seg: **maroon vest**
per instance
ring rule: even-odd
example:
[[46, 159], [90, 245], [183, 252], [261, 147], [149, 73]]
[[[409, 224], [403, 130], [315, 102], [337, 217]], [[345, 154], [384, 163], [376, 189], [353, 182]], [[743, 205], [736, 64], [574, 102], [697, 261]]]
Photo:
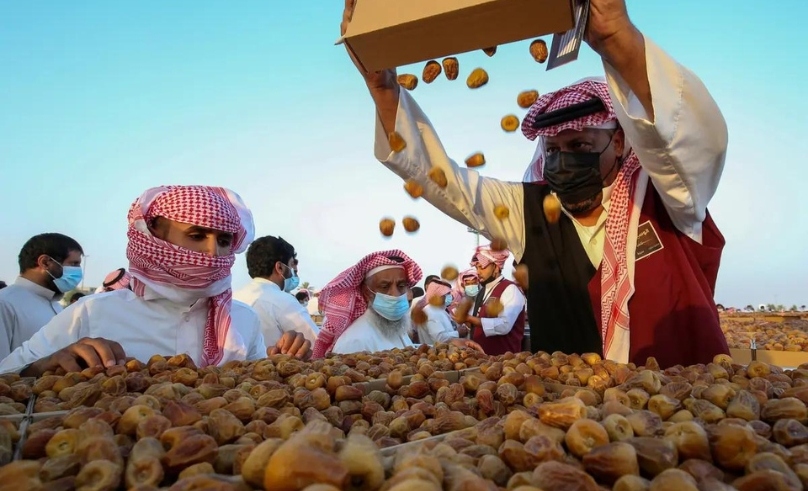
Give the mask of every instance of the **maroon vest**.
[[[630, 342], [629, 361], [643, 365], [649, 356], [654, 356], [662, 367], [710, 363], [716, 354], [730, 354], [726, 339], [720, 327], [719, 315], [714, 300], [715, 285], [725, 240], [708, 213], [702, 227], [702, 244], [698, 243], [675, 228], [655, 188], [649, 183], [639, 222], [640, 232], [644, 232], [643, 241], [638, 240], [638, 250], [634, 276], [635, 291], [628, 303], [630, 320]], [[588, 284], [594, 316], [601, 329], [601, 268]]]
[[[697, 243], [675, 228], [655, 188], [649, 182], [639, 222], [643, 235], [635, 265], [635, 291], [629, 302], [630, 326], [630, 361], [643, 365], [648, 356], [654, 356], [663, 368], [679, 364], [709, 363], [716, 354], [728, 352], [727, 343], [720, 328], [717, 310], [713, 297], [724, 239], [709, 215], [703, 223], [702, 244]], [[573, 223], [564, 214], [554, 225], [547, 222], [542, 209], [542, 199], [550, 192], [546, 183], [524, 184], [525, 231], [526, 235], [525, 251], [521, 263], [527, 265], [529, 270], [528, 308], [531, 324], [531, 350], [552, 352], [558, 350], [566, 353], [601, 352], [600, 271], [593, 267], [581, 243]]]
[[[525, 311], [524, 308], [517, 318], [511, 330], [506, 335], [486, 336], [481, 327], [473, 329], [472, 336], [472, 340], [478, 343], [487, 355], [500, 355], [507, 352], [518, 353], [522, 351], [522, 342], [524, 334], [525, 320]], [[515, 283], [503, 278], [494, 288], [489, 297], [499, 299], [506, 288], [511, 285], [515, 285]], [[478, 312], [478, 317], [482, 318], [486, 318], [486, 305], [483, 303]]]

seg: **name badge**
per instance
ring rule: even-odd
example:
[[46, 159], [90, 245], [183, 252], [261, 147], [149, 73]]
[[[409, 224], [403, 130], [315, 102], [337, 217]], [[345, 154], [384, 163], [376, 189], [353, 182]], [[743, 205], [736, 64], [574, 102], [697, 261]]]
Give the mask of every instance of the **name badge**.
[[653, 226], [650, 221], [646, 221], [638, 226], [638, 231], [635, 258], [636, 262], [659, 251], [664, 248]]

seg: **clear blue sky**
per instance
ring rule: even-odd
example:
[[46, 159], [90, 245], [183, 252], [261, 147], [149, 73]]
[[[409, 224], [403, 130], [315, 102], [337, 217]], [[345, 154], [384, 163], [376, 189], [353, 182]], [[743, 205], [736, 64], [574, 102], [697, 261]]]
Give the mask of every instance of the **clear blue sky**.
[[[222, 184], [239, 192], [253, 209], [259, 234], [282, 235], [299, 250], [302, 279], [319, 287], [367, 252], [396, 246], [408, 252], [433, 274], [446, 262], [467, 263], [475, 237], [424, 202], [413, 203], [401, 189], [401, 181], [372, 158], [373, 107], [361, 80], [341, 47], [335, 47], [342, 6], [341, 0], [309, 2], [247, 1], [85, 1], [0, 2], [0, 251], [0, 279], [14, 280], [19, 247], [33, 234], [57, 230], [78, 239], [86, 250], [88, 284], [96, 286], [108, 271], [125, 265], [126, 212], [133, 199], [149, 186], [174, 183]], [[808, 173], [803, 141], [808, 131], [803, 36], [808, 3], [794, 0], [778, 3], [679, 0], [675, 2], [628, 0], [633, 22], [667, 51], [702, 77], [721, 107], [729, 124], [730, 150], [722, 182], [710, 210], [727, 238], [716, 301], [741, 306], [751, 303], [808, 304], [808, 208], [805, 197]], [[449, 153], [461, 158], [480, 148], [490, 161], [482, 173], [504, 179], [520, 180], [534, 147], [519, 134], [502, 134], [498, 119], [512, 108], [515, 95], [526, 87], [548, 92], [585, 76], [603, 74], [599, 60], [586, 45], [578, 62], [548, 73], [528, 57], [526, 43], [504, 46], [491, 60], [479, 52], [460, 56], [461, 66], [482, 65], [491, 73], [491, 84], [476, 92], [442, 79], [414, 93], [442, 135]], [[418, 235], [380, 239], [376, 225], [383, 214], [400, 218], [409, 212], [420, 218], [423, 227]], [[248, 280], [242, 257], [234, 270], [235, 287]]]

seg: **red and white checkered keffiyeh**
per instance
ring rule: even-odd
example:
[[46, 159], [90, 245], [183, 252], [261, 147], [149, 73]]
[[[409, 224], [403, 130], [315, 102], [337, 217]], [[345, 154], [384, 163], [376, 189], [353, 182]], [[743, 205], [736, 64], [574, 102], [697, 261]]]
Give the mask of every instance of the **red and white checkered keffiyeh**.
[[452, 292], [451, 287], [446, 284], [436, 281], [432, 281], [429, 285], [426, 290], [425, 296], [428, 303], [432, 297], [442, 297]]
[[472, 278], [479, 279], [475, 268], [472, 268], [460, 273], [454, 283], [452, 291], [453, 300], [449, 307], [449, 312], [453, 311], [466, 295], [465, 292], [465, 287], [464, 280], [467, 278]]
[[120, 268], [113, 271], [106, 276], [103, 282], [103, 291], [111, 291], [128, 288], [131, 281], [131, 276], [124, 268]]
[[[628, 303], [633, 293], [628, 271], [626, 252], [631, 211], [634, 209], [634, 197], [640, 165], [636, 155], [627, 143], [622, 166], [613, 186], [606, 225], [601, 284], [601, 329], [604, 355], [608, 352], [616, 328], [629, 329]], [[613, 103], [606, 82], [599, 79], [588, 79], [557, 91], [544, 95], [531, 107], [522, 124], [523, 134], [529, 139], [554, 136], [565, 130], [581, 131], [585, 128], [603, 127], [617, 121]], [[601, 99], [606, 107], [604, 111], [546, 128], [534, 129], [533, 123], [538, 115], [590, 100], [595, 97]], [[543, 179], [543, 141], [540, 139], [535, 158], [525, 174], [525, 181], [539, 181]]]
[[[251, 214], [238, 195], [224, 188], [204, 186], [165, 186], [149, 189], [134, 202], [129, 211], [127, 256], [132, 277], [131, 288], [136, 295], [143, 297], [147, 287], [172, 300], [186, 302], [209, 297], [209, 310], [204, 332], [202, 366], [217, 365], [224, 355], [224, 345], [231, 324], [230, 313], [232, 295], [230, 277], [236, 254], [244, 251], [254, 237], [254, 227]], [[149, 227], [157, 216], [179, 222], [231, 233], [235, 238], [229, 255], [215, 256], [186, 249], [155, 237]]]
[[[370, 254], [361, 259], [357, 264], [347, 269], [341, 273], [320, 291], [319, 304], [324, 317], [323, 325], [317, 337], [313, 351], [313, 358], [321, 358], [331, 351], [337, 340], [353, 322], [366, 312], [368, 306], [361, 292], [361, 286], [368, 272], [380, 266], [402, 266], [405, 270], [410, 287], [414, 286], [423, 276], [421, 268], [410, 258], [400, 250], [388, 250]], [[398, 257], [405, 261], [398, 262], [389, 257]]]
[[498, 266], [500, 270], [503, 270], [506, 261], [510, 255], [510, 251], [506, 249], [501, 251], [493, 251], [489, 245], [486, 245], [477, 247], [470, 263], [471, 266], [476, 266], [478, 263], [483, 269], [494, 262]]

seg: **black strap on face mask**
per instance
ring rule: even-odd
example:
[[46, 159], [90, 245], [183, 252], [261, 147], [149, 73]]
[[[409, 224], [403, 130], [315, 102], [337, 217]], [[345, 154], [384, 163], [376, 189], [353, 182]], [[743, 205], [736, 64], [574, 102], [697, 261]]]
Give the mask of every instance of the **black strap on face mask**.
[[549, 112], [539, 115], [535, 119], [532, 126], [535, 130], [549, 127], [576, 119], [591, 115], [599, 112], [606, 111], [605, 105], [601, 99], [594, 98], [587, 101]]

